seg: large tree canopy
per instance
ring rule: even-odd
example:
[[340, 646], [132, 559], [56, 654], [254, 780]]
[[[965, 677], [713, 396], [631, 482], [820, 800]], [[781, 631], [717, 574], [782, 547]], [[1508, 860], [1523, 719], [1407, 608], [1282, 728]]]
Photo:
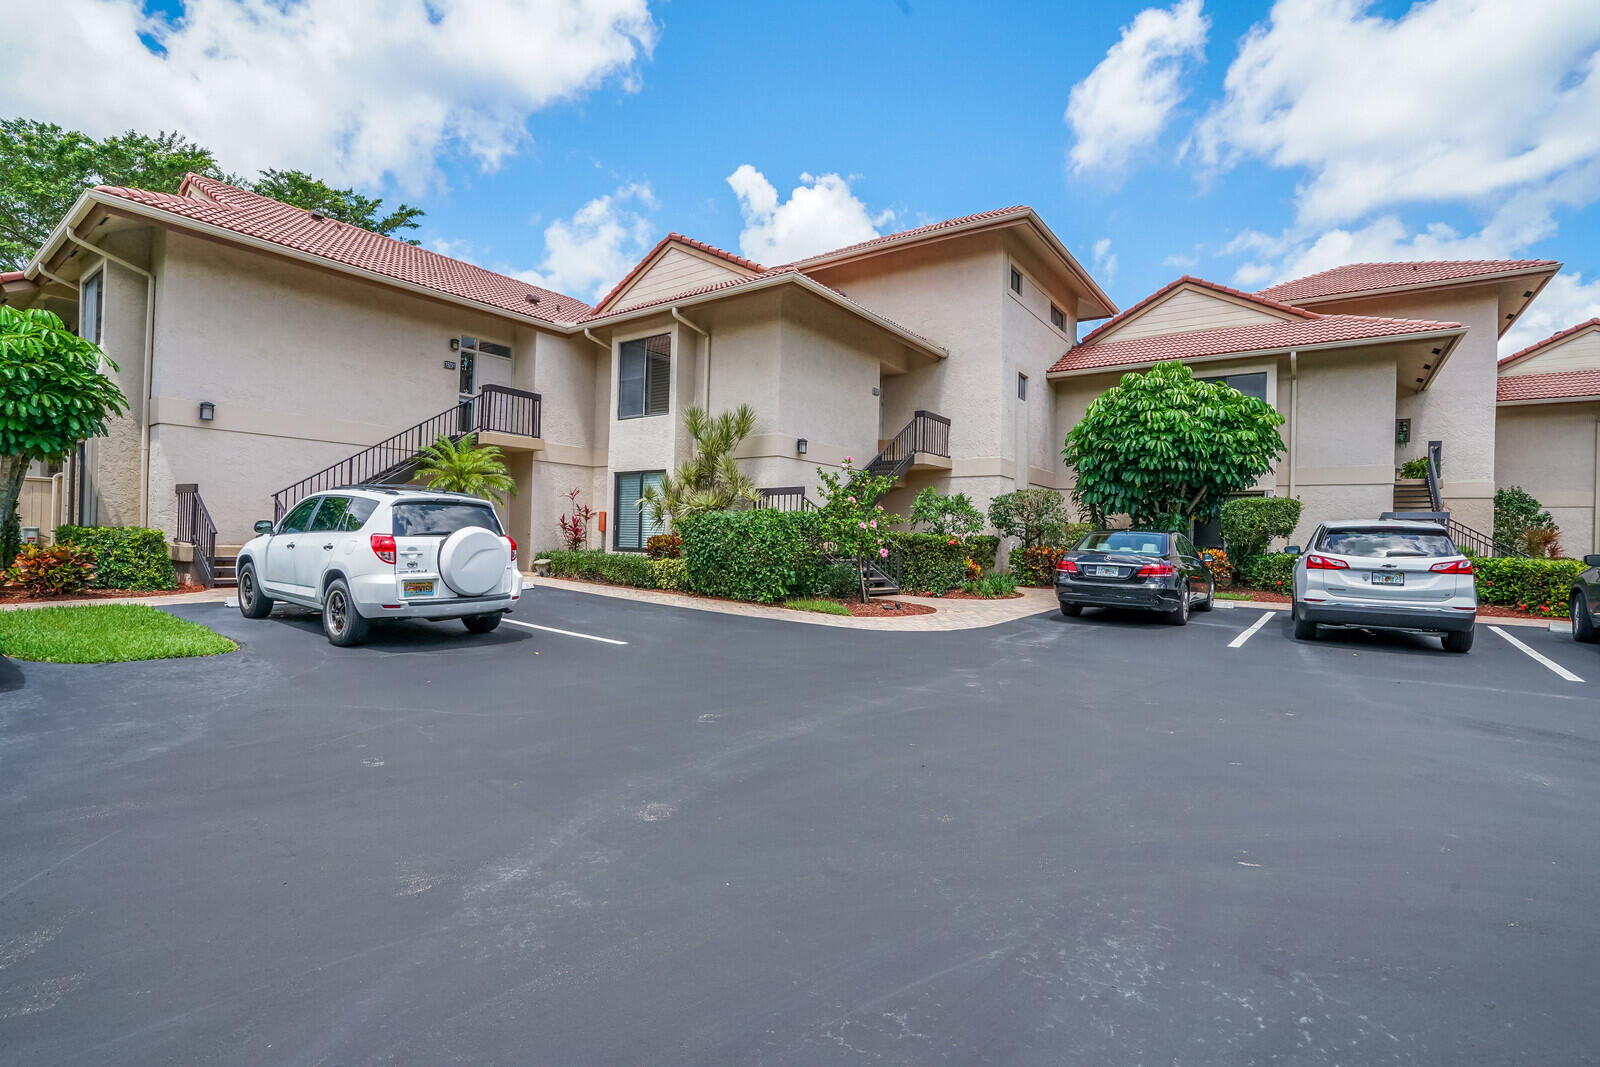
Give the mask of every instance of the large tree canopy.
[[1218, 513], [1228, 494], [1249, 488], [1272, 467], [1285, 447], [1277, 429], [1285, 419], [1269, 405], [1220, 382], [1197, 381], [1188, 367], [1175, 361], [1160, 363], [1144, 374], [1130, 373], [1094, 401], [1066, 439], [1062, 458], [1078, 474], [1073, 498], [1093, 517], [1127, 514], [1138, 526], [1176, 528], [1192, 519], [1206, 520]]
[[175, 192], [188, 171], [201, 173], [307, 209], [318, 209], [331, 217], [393, 237], [398, 230], [415, 229], [423, 211], [404, 205], [383, 215], [381, 199], [365, 197], [351, 189], [335, 189], [304, 172], [267, 170], [254, 183], [224, 172], [212, 152], [177, 133], [164, 132], [151, 136], [133, 131], [101, 140], [51, 124], [20, 118], [0, 121], [0, 267], [21, 269], [84, 190], [99, 184], [137, 187], [162, 192]]

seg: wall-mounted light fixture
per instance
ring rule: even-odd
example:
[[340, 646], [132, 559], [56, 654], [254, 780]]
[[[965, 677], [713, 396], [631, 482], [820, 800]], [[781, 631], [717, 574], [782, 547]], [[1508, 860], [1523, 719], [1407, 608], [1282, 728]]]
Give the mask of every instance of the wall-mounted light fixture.
[[451, 351], [458, 351], [460, 347], [460, 339], [454, 337], [450, 339], [449, 346]]
[[796, 450], [798, 455], [806, 455], [808, 448], [808, 441], [804, 438], [799, 438], [796, 442]]
[[215, 403], [207, 401], [203, 401], [199, 403], [199, 419], [206, 422], [213, 421], [215, 412]]
[[872, 389], [872, 396], [880, 396], [880, 388], [875, 385]]

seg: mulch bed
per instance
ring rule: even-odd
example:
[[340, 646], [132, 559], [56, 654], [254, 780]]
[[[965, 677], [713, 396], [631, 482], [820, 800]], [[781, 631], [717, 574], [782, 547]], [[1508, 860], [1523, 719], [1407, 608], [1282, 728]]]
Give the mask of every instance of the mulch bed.
[[968, 593], [959, 589], [955, 589], [941, 594], [930, 592], [911, 592], [907, 591], [904, 595], [950, 600], [1004, 600], [1021, 598], [1023, 594], [1019, 591], [1004, 596], [986, 597]]
[[0, 587], [0, 604], [44, 604], [85, 600], [146, 598], [208, 592], [205, 587], [189, 583], [170, 590], [141, 590], [87, 589], [72, 593], [40, 598], [26, 596], [20, 589], [9, 587]]
[[[1503, 606], [1479, 603], [1477, 614], [1484, 617], [1520, 619], [1544, 621], [1565, 621], [1566, 616], [1549, 616], [1526, 612]], [[1247, 601], [1233, 601], [1240, 604], [1255, 603], [1269, 603], [1286, 604], [1292, 601], [1288, 595], [1278, 593], [1253, 590], [1235, 589], [1228, 591], [1248, 593], [1251, 599]]]
[[894, 597], [882, 597], [873, 599], [866, 603], [839, 601], [849, 608], [852, 616], [860, 618], [897, 617], [932, 614], [936, 612], [932, 606], [910, 603]]

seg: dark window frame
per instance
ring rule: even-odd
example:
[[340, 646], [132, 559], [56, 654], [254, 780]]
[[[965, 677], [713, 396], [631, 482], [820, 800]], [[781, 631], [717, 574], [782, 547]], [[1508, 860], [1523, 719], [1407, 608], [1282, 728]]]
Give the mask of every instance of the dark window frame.
[[[85, 323], [85, 313], [89, 310], [86, 306], [80, 311], [79, 322], [80, 336], [97, 345], [101, 344], [103, 337], [103, 319], [105, 288], [107, 272], [103, 264], [80, 282], [80, 300], [84, 291], [93, 283], [94, 290], [93, 323]], [[85, 332], [85, 326], [92, 326], [91, 331]]]
[[1019, 372], [1017, 376], [1017, 394], [1019, 401], [1027, 402], [1028, 381], [1029, 381], [1027, 374]]
[[1023, 274], [1013, 265], [1010, 269], [1009, 286], [1012, 292], [1020, 296], [1023, 291], [1022, 280], [1023, 282]]
[[625, 546], [622, 541], [624, 531], [622, 493], [624, 479], [638, 479], [638, 491], [634, 497], [636, 501], [642, 497], [646, 477], [655, 475], [657, 486], [665, 477], [667, 472], [661, 469], [651, 470], [625, 471], [614, 472], [613, 493], [614, 520], [612, 524], [612, 549], [619, 552], [642, 552], [646, 550], [649, 536], [666, 532], [665, 527], [657, 529], [652, 525], [648, 531], [642, 508], [634, 507], [638, 544]]
[[1050, 306], [1050, 312], [1051, 324], [1060, 331], [1065, 332], [1067, 328], [1066, 325], [1066, 317], [1064, 311], [1053, 303]]
[[[672, 353], [672, 336], [670, 331], [622, 341], [618, 347], [617, 392], [617, 419], [621, 420], [669, 415], [671, 411]], [[625, 409], [626, 398], [624, 382], [639, 381], [638, 411]], [[627, 361], [636, 351], [643, 363], [637, 377], [627, 374]], [[665, 338], [665, 352], [651, 350], [651, 342]], [[630, 346], [640, 346], [634, 352], [630, 352]]]

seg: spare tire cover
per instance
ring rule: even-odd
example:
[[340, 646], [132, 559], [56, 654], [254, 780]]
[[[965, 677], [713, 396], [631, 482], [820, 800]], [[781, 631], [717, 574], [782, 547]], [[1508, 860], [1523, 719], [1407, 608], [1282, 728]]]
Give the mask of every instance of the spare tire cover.
[[448, 536], [440, 550], [440, 573], [446, 584], [459, 595], [471, 597], [482, 596], [498, 588], [509, 560], [509, 550], [505, 541], [491, 530], [481, 527], [465, 527]]

